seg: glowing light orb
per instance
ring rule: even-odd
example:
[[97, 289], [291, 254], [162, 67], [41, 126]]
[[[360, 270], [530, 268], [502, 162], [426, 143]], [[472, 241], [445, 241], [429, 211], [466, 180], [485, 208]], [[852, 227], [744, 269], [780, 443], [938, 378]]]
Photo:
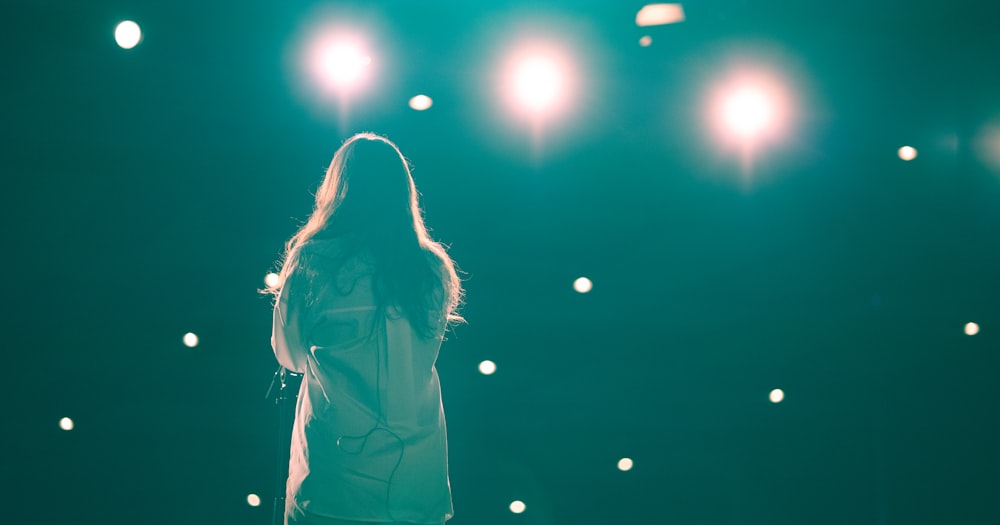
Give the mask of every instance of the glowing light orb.
[[478, 368], [481, 374], [486, 375], [491, 375], [496, 372], [497, 367], [493, 361], [488, 360], [484, 360], [479, 364]]
[[334, 87], [344, 87], [356, 83], [362, 75], [365, 69], [371, 62], [370, 56], [365, 55], [356, 44], [349, 42], [330, 42], [323, 45], [319, 50], [318, 63], [319, 73]]
[[647, 35], [642, 37], [639, 40], [639, 45], [642, 47], [649, 47], [652, 43], [652, 37]]
[[916, 158], [918, 153], [916, 149], [910, 146], [904, 146], [898, 149], [898, 154], [899, 158], [905, 161], [910, 161]]
[[511, 503], [509, 507], [511, 512], [517, 514], [522, 514], [526, 509], [526, 504], [519, 500], [516, 500]]
[[429, 109], [433, 104], [433, 100], [427, 95], [420, 94], [413, 97], [409, 100], [409, 107], [417, 111], [423, 111]]
[[190, 348], [196, 347], [199, 343], [199, 339], [197, 335], [193, 333], [189, 332], [183, 336], [183, 341], [184, 345]]
[[59, 422], [59, 426], [62, 430], [67, 431], [71, 431], [74, 427], [74, 423], [72, 419], [68, 417], [63, 417]]
[[276, 273], [271, 272], [267, 274], [264, 279], [265, 285], [269, 287], [274, 287], [278, 285], [280, 281], [280, 276]]
[[261, 505], [261, 500], [259, 496], [255, 494], [249, 494], [247, 497], [247, 503], [253, 507], [257, 507]]
[[682, 4], [660, 3], [662, 4], [650, 4], [646, 5], [640, 9], [636, 16], [636, 25], [642, 27], [662, 25], [670, 24], [684, 21], [685, 17]]
[[515, 68], [514, 75], [514, 96], [522, 106], [533, 112], [543, 112], [555, 106], [563, 92], [565, 87], [564, 74], [557, 62], [550, 57], [542, 56], [532, 56], [522, 60]]
[[116, 27], [115, 32], [115, 39], [118, 45], [124, 49], [132, 49], [141, 41], [142, 35], [141, 29], [137, 23], [130, 20], [120, 22]]
[[782, 389], [774, 389], [769, 393], [769, 398], [772, 403], [779, 403], [783, 401], [785, 395]]
[[980, 329], [979, 325], [974, 322], [970, 322], [965, 325], [964, 330], [965, 334], [969, 336], [973, 336], [979, 333]]
[[585, 277], [580, 277], [575, 280], [573, 284], [574, 290], [581, 294], [586, 293], [592, 290], [593, 285], [591, 280]]
[[734, 92], [726, 99], [723, 111], [726, 124], [733, 133], [742, 138], [751, 138], [761, 133], [772, 123], [774, 116], [774, 104], [762, 90], [754, 87], [744, 87]]
[[625, 472], [630, 471], [633, 467], [633, 459], [627, 458], [621, 458], [618, 462], [617, 466], [620, 471]]

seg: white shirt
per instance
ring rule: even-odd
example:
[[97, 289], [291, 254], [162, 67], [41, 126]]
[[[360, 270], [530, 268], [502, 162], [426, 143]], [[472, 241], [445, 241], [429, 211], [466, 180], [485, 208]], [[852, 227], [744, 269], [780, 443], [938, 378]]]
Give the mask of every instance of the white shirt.
[[405, 317], [378, 310], [373, 292], [370, 266], [357, 256], [338, 266], [339, 240], [311, 240], [301, 248], [298, 268], [288, 277], [274, 309], [272, 346], [279, 363], [287, 369], [303, 374], [292, 435], [285, 513], [294, 506], [312, 514], [344, 520], [383, 522], [400, 521], [424, 524], [442, 524], [454, 514], [448, 477], [446, 428], [438, 375], [435, 366], [443, 335], [443, 322], [435, 338], [421, 339]]

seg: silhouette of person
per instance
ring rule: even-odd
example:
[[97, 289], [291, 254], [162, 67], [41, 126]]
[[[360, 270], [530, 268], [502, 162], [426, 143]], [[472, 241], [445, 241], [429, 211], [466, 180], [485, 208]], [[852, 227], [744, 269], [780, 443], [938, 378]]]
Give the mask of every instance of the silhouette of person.
[[457, 311], [464, 293], [454, 263], [442, 245], [431, 238], [424, 223], [409, 165], [395, 144], [380, 136], [366, 132], [349, 138], [337, 151], [315, 196], [315, 207], [308, 221], [287, 241], [278, 284], [265, 290], [276, 297], [273, 315], [272, 348], [281, 366], [303, 375], [295, 412], [286, 493], [285, 524], [320, 524], [391, 523], [442, 524], [453, 515], [448, 469], [446, 426], [436, 362], [444, 336], [450, 325], [464, 321]]

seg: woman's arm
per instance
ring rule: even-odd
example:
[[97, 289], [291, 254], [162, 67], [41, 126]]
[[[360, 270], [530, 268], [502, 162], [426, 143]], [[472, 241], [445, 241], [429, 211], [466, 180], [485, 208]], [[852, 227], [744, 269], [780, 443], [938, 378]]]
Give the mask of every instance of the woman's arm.
[[299, 285], [302, 278], [297, 268], [296, 271], [291, 272], [283, 286], [277, 300], [273, 311], [271, 344], [276, 358], [283, 367], [293, 372], [304, 373], [306, 369], [307, 354], [308, 350], [304, 346], [302, 330], [303, 297], [300, 293], [304, 292]]

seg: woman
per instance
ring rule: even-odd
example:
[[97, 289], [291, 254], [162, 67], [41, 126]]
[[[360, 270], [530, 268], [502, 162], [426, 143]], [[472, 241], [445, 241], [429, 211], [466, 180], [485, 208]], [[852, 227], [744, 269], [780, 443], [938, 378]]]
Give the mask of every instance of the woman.
[[431, 239], [423, 222], [417, 192], [407, 163], [396, 146], [385, 138], [367, 133], [353, 136], [337, 151], [316, 194], [315, 209], [306, 223], [287, 243], [278, 285], [267, 290], [277, 297], [274, 309], [272, 347], [282, 367], [303, 374], [294, 423], [286, 495], [285, 521], [289, 524], [417, 523], [442, 524], [453, 514], [447, 467], [446, 427], [435, 363], [448, 324], [463, 321], [457, 312], [463, 291], [453, 263], [442, 245]]

